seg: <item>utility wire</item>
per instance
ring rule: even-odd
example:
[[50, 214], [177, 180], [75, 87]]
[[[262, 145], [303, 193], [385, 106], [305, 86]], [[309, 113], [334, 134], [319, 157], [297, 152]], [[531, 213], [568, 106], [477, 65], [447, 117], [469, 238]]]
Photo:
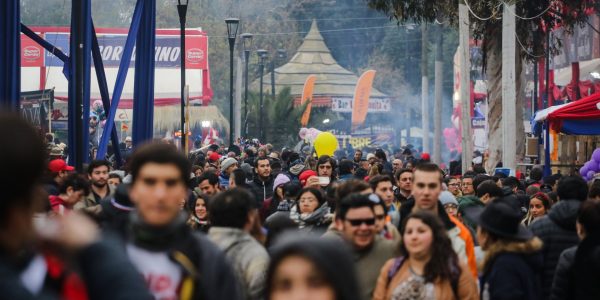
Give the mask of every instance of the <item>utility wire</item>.
[[491, 15], [488, 17], [481, 17], [476, 14], [471, 8], [467, 0], [464, 0], [464, 2], [466, 6], [472, 15], [476, 18], [482, 21], [487, 21], [495, 17], [497, 13], [497, 11], [494, 12], [494, 10], [496, 10], [501, 6], [503, 2], [499, 3], [497, 6], [492, 9], [493, 11], [492, 15]]
[[[551, 8], [552, 4], [553, 3], [550, 3], [547, 8], [537, 15], [533, 17], [522, 17], [516, 14], [516, 7], [515, 5], [515, 10], [506, 9], [508, 11], [517, 18], [523, 20], [531, 20], [536, 19], [540, 17], [546, 13]], [[504, 2], [501, 2], [505, 5], [508, 6], [508, 4]]]
[[[337, 29], [325, 30], [320, 30], [319, 33], [341, 32], [348, 31], [363, 30], [378, 29], [391, 28], [395, 28], [407, 26], [416, 26], [416, 24], [408, 24], [404, 25], [396, 25], [380, 26], [370, 27], [348, 28]], [[258, 33], [252, 34], [255, 36], [264, 36], [283, 35], [306, 34], [309, 32], [307, 31], [299, 31], [297, 32], [280, 32], [262, 33]], [[210, 38], [225, 38], [229, 36], [224, 35], [218, 35], [216, 36], [207, 36]]]

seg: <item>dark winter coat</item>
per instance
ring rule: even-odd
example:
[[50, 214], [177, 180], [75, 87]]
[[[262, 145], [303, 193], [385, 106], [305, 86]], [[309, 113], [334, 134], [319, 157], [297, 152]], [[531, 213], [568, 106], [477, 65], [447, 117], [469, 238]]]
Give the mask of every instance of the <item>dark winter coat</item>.
[[481, 292], [481, 299], [498, 300], [520, 300], [542, 300], [542, 296], [541, 281], [540, 277], [542, 265], [542, 257], [539, 251], [542, 248], [540, 239], [535, 238], [527, 242], [513, 242], [506, 244], [502, 244], [497, 243], [491, 246], [486, 252], [486, 257], [484, 263], [483, 274], [480, 278]]
[[561, 255], [555, 275], [550, 299], [600, 299], [600, 275], [598, 271], [600, 268], [600, 236], [588, 236], [581, 242], [579, 246], [570, 248], [564, 251]]
[[[122, 249], [118, 247], [116, 242], [106, 239], [89, 246], [79, 252], [78, 256], [73, 256], [73, 262], [78, 268], [79, 278], [84, 281], [86, 292], [90, 299], [153, 299], [145, 284], [144, 280], [130, 262]], [[21, 268], [10, 263], [5, 256], [0, 254], [0, 299], [60, 299], [69, 287], [75, 286], [63, 281], [62, 290], [51, 284], [45, 285], [40, 294], [34, 296], [24, 287], [20, 280]], [[71, 291], [77, 294], [81, 291]]]
[[249, 185], [250, 190], [255, 197], [258, 207], [262, 207], [263, 202], [267, 199], [271, 198], [273, 195], [273, 187], [274, 179], [272, 175], [266, 181], [262, 181], [257, 174], [254, 179]]
[[557, 264], [561, 253], [566, 249], [576, 245], [579, 241], [576, 231], [576, 221], [578, 212], [581, 202], [574, 200], [561, 201], [554, 205], [548, 214], [530, 225], [529, 229], [543, 241], [543, 250], [542, 248], [543, 264], [542, 285], [544, 300], [549, 297]]
[[570, 294], [572, 291], [572, 286], [570, 281], [572, 276], [572, 269], [575, 258], [575, 255], [577, 250], [577, 246], [575, 246], [565, 250], [561, 255], [555, 272], [553, 283], [549, 300], [570, 299]]

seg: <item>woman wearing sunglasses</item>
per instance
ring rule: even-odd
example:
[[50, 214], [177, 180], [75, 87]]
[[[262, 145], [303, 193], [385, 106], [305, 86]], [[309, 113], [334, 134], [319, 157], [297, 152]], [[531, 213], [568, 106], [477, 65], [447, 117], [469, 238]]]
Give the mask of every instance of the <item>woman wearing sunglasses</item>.
[[459, 261], [444, 227], [440, 220], [434, 215], [428, 212], [422, 211], [411, 214], [404, 221], [401, 229], [402, 241], [400, 248], [400, 257], [389, 260], [381, 270], [373, 296], [374, 300], [392, 299], [396, 300], [405, 299], [423, 300], [428, 299], [446, 300], [459, 299], [479, 299], [476, 283], [467, 266]]

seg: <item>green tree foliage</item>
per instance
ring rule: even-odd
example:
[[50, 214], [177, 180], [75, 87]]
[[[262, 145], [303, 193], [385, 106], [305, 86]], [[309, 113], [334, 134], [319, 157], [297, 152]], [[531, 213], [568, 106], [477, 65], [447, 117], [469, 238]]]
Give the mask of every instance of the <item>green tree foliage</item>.
[[[562, 26], [568, 30], [572, 30], [573, 26], [585, 24], [587, 16], [586, 11], [593, 8], [597, 11], [600, 6], [599, 1], [575, 0], [563, 0], [559, 1], [541, 0], [465, 0], [471, 11], [470, 18], [471, 26], [475, 37], [485, 41], [490, 38], [499, 38], [502, 21], [502, 3], [515, 3], [515, 14], [520, 17], [517, 21], [517, 34], [523, 46], [530, 50], [522, 54], [528, 58], [533, 59], [545, 52], [545, 44], [539, 41], [544, 41], [545, 31], [543, 24], [549, 25], [552, 29], [556, 26]], [[431, 23], [438, 21], [444, 21], [456, 26], [458, 21], [458, 0], [366, 0], [371, 7], [384, 13], [401, 23], [411, 21]], [[555, 53], [560, 50], [561, 43], [556, 39], [551, 45], [551, 51]]]
[[[264, 111], [263, 120], [266, 140], [278, 148], [285, 146], [292, 146], [296, 144], [298, 139], [298, 133], [300, 129], [300, 119], [307, 105], [294, 107], [292, 98], [289, 87], [279, 91], [274, 101], [270, 95], [264, 95], [263, 102]], [[250, 92], [248, 96], [248, 120], [249, 136], [254, 137], [259, 137], [259, 130], [260, 98], [258, 93]]]

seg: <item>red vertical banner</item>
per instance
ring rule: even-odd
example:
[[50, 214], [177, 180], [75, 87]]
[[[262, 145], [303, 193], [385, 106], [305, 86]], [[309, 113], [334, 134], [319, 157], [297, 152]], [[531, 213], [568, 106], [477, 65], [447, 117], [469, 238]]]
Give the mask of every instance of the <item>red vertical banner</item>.
[[308, 102], [304, 112], [301, 119], [301, 125], [306, 127], [309, 121], [312, 105], [312, 101], [316, 76], [314, 75], [309, 75], [306, 80], [304, 86], [301, 101], [301, 106]]
[[368, 70], [363, 73], [359, 79], [357, 83], [354, 95], [353, 103], [352, 118], [352, 127], [353, 129], [357, 127], [365, 122], [368, 111], [369, 101], [373, 82], [376, 72], [375, 70]]

